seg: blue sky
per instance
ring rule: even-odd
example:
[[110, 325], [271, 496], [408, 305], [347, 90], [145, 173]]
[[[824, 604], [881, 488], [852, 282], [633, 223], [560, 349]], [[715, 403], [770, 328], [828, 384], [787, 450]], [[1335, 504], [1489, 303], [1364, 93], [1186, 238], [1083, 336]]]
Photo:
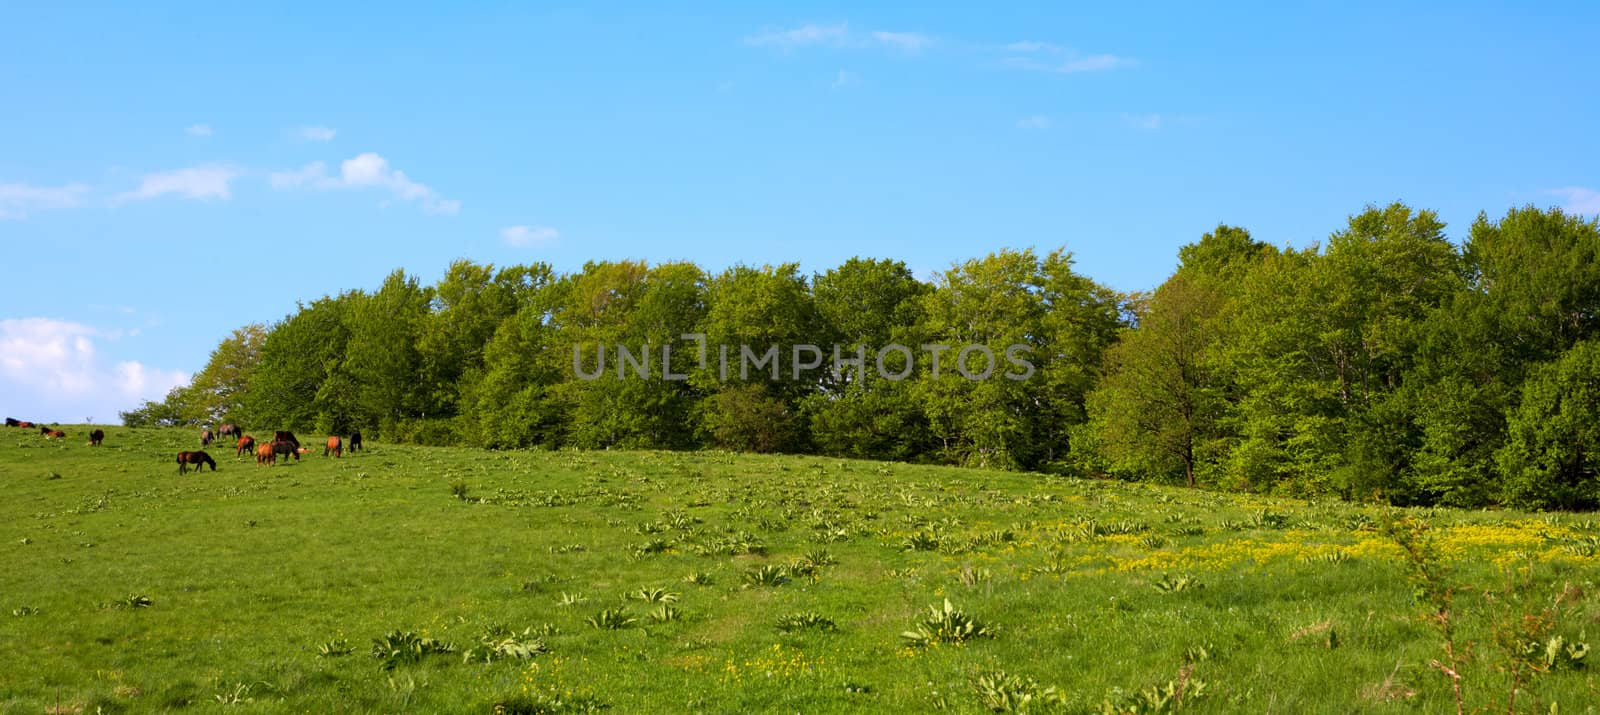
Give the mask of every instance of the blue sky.
[[433, 281], [458, 256], [498, 264], [545, 261], [572, 271], [588, 259], [689, 259], [709, 268], [796, 260], [816, 272], [856, 255], [902, 259], [922, 275], [1002, 247], [1068, 247], [1084, 272], [1120, 290], [1152, 287], [1172, 270], [1177, 248], [1220, 222], [1246, 226], [1261, 240], [1302, 246], [1324, 238], [1367, 203], [1398, 200], [1439, 211], [1459, 240], [1475, 215], [1529, 203], [1600, 214], [1599, 8], [1584, 3], [1420, 5], [1259, 3], [1220, 11], [1191, 3], [1107, 9], [1085, 4], [771, 4], [385, 4], [380, 11], [321, 3], [248, 10], [220, 4], [99, 5], [62, 2], [0, 5], [0, 413], [36, 420], [104, 420], [183, 381], [233, 327], [282, 318], [300, 300], [376, 284], [397, 266]]

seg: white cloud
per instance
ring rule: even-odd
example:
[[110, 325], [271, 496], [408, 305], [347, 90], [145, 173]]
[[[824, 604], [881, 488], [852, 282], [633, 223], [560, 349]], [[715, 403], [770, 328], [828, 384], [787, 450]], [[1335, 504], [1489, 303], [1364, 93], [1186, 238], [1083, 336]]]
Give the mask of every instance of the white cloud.
[[1164, 122], [1162, 115], [1154, 113], [1148, 114], [1122, 114], [1123, 121], [1131, 126], [1141, 129], [1153, 131], [1161, 128]]
[[332, 141], [335, 137], [337, 133], [336, 129], [320, 126], [308, 126], [299, 128], [296, 132], [296, 136], [306, 141], [325, 142]]
[[244, 173], [238, 169], [223, 164], [209, 164], [149, 174], [142, 177], [140, 185], [137, 189], [117, 195], [113, 200], [114, 204], [135, 200], [144, 200], [174, 194], [183, 198], [204, 200], [216, 198], [226, 200], [231, 198], [230, 182]]
[[1061, 45], [1036, 41], [1018, 41], [1006, 45], [1002, 48], [1008, 56], [1003, 59], [1004, 64], [1020, 69], [1070, 74], [1108, 71], [1138, 65], [1135, 59], [1109, 54], [1083, 55]]
[[792, 29], [768, 31], [745, 37], [743, 42], [747, 45], [773, 47], [788, 49], [819, 45], [840, 45], [845, 43], [850, 35], [847, 24], [821, 25], [809, 23]]
[[1049, 117], [1041, 115], [1032, 115], [1016, 121], [1016, 127], [1023, 129], [1041, 130], [1050, 128], [1054, 123]]
[[161, 399], [171, 388], [188, 383], [190, 376], [182, 371], [153, 368], [134, 360], [109, 363], [99, 355], [98, 341], [119, 339], [121, 331], [106, 331], [84, 324], [47, 318], [0, 319], [0, 391], [9, 396], [7, 408], [21, 419], [56, 422], [75, 421], [91, 416], [102, 422], [114, 421], [117, 411], [129, 409], [148, 399]]
[[379, 188], [387, 190], [398, 200], [417, 203], [428, 213], [452, 215], [458, 213], [461, 205], [459, 200], [445, 199], [430, 187], [412, 180], [402, 171], [391, 168], [386, 159], [377, 153], [367, 152], [341, 162], [338, 176], [329, 175], [325, 164], [317, 160], [295, 170], [271, 173], [269, 177], [270, 184], [276, 189], [309, 188], [324, 190], [346, 188]]
[[515, 247], [541, 246], [553, 243], [559, 236], [559, 232], [554, 228], [542, 226], [515, 225], [504, 228], [500, 231], [501, 237], [507, 245]]
[[200, 123], [189, 126], [184, 130], [188, 135], [196, 137], [212, 137], [213, 131], [209, 124]]
[[907, 52], [917, 52], [934, 43], [932, 37], [920, 33], [910, 32], [892, 32], [876, 31], [871, 33], [871, 37], [878, 43]]
[[809, 23], [793, 28], [768, 31], [744, 37], [743, 41], [746, 45], [792, 50], [807, 47], [886, 47], [913, 54], [935, 43], [934, 37], [920, 33], [910, 32], [871, 31], [863, 34], [854, 32], [844, 23], [826, 25]]
[[56, 187], [35, 186], [21, 183], [0, 183], [0, 220], [26, 218], [29, 212], [37, 210], [71, 208], [80, 205], [89, 190], [86, 185], [74, 183]]
[[1565, 197], [1566, 201], [1562, 208], [1569, 213], [1584, 215], [1600, 215], [1600, 192], [1582, 187], [1567, 187], [1550, 190], [1549, 193]]

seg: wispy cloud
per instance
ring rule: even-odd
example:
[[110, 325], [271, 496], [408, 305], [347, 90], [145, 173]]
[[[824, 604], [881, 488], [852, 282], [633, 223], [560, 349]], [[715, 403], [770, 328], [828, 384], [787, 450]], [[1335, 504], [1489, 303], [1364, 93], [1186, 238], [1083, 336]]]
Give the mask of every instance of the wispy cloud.
[[1048, 129], [1053, 126], [1053, 122], [1049, 117], [1042, 115], [1032, 115], [1016, 121], [1016, 126], [1021, 129], [1038, 130]]
[[335, 137], [337, 132], [332, 128], [321, 126], [307, 126], [296, 129], [295, 136], [305, 141], [324, 142], [332, 141]]
[[367, 152], [341, 162], [338, 175], [330, 175], [324, 162], [315, 161], [295, 170], [271, 173], [269, 183], [276, 189], [309, 188], [323, 190], [354, 188], [378, 188], [386, 190], [398, 200], [419, 204], [426, 213], [453, 215], [459, 212], [461, 204], [459, 200], [444, 198], [431, 187], [412, 180], [403, 172], [390, 166], [387, 160], [377, 153]]
[[839, 70], [834, 80], [830, 85], [832, 89], [841, 89], [855, 85], [860, 82], [860, 77], [856, 73], [845, 70]]
[[843, 45], [850, 36], [847, 24], [823, 25], [809, 23], [790, 29], [766, 31], [745, 37], [743, 41], [746, 45], [786, 49], [823, 45]]
[[213, 131], [210, 125], [202, 123], [189, 126], [185, 129], [185, 133], [191, 136], [204, 138], [212, 136]]
[[224, 164], [208, 164], [148, 174], [142, 178], [138, 189], [116, 195], [111, 203], [118, 204], [131, 201], [152, 199], [168, 195], [175, 195], [181, 198], [202, 200], [217, 199], [227, 200], [231, 198], [230, 183], [244, 173], [240, 169]]
[[745, 45], [790, 50], [811, 47], [848, 47], [852, 48], [883, 47], [909, 53], [916, 53], [934, 44], [935, 38], [922, 33], [899, 31], [881, 31], [857, 32], [852, 30], [847, 23], [829, 24], [808, 23], [793, 28], [770, 30], [747, 36], [743, 40]]
[[871, 33], [871, 38], [877, 43], [907, 52], [915, 53], [933, 44], [935, 39], [927, 35], [913, 32], [894, 32], [876, 31]]
[[1136, 66], [1138, 62], [1131, 58], [1110, 54], [1081, 54], [1069, 48], [1053, 43], [1034, 41], [1020, 41], [1007, 44], [1002, 49], [1006, 55], [1002, 61], [1005, 65], [1020, 69], [1068, 74], [1099, 72]]
[[18, 220], [26, 218], [30, 211], [69, 208], [80, 205], [90, 189], [86, 186], [77, 182], [55, 187], [37, 186], [21, 183], [0, 183], [0, 220]]
[[542, 226], [515, 225], [504, 228], [500, 231], [501, 238], [507, 245], [515, 247], [543, 246], [553, 243], [559, 236], [559, 232], [554, 228]]
[[1152, 131], [1160, 129], [1163, 125], [1164, 120], [1162, 115], [1155, 113], [1149, 113], [1147, 114], [1122, 114], [1122, 120], [1124, 123], [1137, 128]]
[[1565, 187], [1551, 190], [1547, 193], [1563, 196], [1566, 200], [1562, 208], [1569, 213], [1585, 215], [1600, 215], [1600, 191], [1590, 189], [1582, 187]]

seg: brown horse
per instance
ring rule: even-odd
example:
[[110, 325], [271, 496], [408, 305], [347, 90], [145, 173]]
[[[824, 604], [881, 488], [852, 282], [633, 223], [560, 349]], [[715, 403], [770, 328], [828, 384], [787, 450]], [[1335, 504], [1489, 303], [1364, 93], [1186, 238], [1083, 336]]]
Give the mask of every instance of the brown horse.
[[229, 423], [224, 423], [218, 430], [216, 436], [219, 439], [227, 437], [232, 437], [236, 439], [243, 436], [242, 428], [237, 425]]
[[103, 430], [95, 429], [90, 434], [90, 446], [100, 446], [102, 443], [105, 436]]
[[47, 427], [40, 427], [41, 431], [41, 434], [47, 437], [56, 439], [63, 438], [66, 436], [64, 432], [59, 430], [53, 430]]
[[255, 449], [256, 459], [258, 466], [264, 465], [269, 466], [275, 466], [276, 456], [273, 451], [271, 443], [260, 443]]
[[250, 453], [254, 451], [255, 445], [255, 440], [250, 435], [244, 435], [237, 440], [236, 447], [236, 457], [240, 456], [245, 453]]
[[211, 429], [205, 428], [202, 432], [200, 438], [203, 446], [208, 446], [215, 438], [214, 434]]
[[188, 465], [196, 465], [196, 472], [204, 471], [204, 465], [210, 465], [214, 473], [217, 469], [215, 460], [203, 451], [184, 451], [177, 454], [177, 462], [180, 474], [186, 474], [188, 470]]
[[301, 446], [299, 441], [291, 431], [283, 430], [277, 430], [274, 434], [273, 442], [286, 442], [291, 443], [296, 449]]
[[339, 458], [342, 454], [343, 449], [341, 439], [337, 436], [329, 436], [326, 442], [324, 454], [325, 458], [331, 452], [335, 458]]

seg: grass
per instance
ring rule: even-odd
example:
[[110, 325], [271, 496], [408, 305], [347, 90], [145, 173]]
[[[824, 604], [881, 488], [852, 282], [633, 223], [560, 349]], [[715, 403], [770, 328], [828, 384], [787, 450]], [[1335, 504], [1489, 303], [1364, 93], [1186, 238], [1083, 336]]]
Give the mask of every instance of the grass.
[[[1442, 657], [1438, 630], [1423, 620], [1399, 551], [1376, 528], [1377, 510], [1333, 502], [1314, 503], [1035, 475], [816, 458], [656, 452], [506, 452], [383, 445], [338, 460], [314, 455], [269, 469], [217, 447], [220, 472], [178, 476], [174, 453], [199, 447], [193, 431], [108, 428], [105, 447], [88, 447], [84, 427], [67, 426], [68, 439], [50, 442], [24, 430], [0, 431], [0, 712], [350, 712], [583, 712], [924, 711], [1056, 706], [1068, 712], [1159, 707], [1162, 689], [1188, 692], [1178, 709], [1200, 712], [1447, 712], [1455, 709], [1449, 681], [1429, 663]], [[1461, 681], [1469, 703], [1503, 710], [1510, 677], [1497, 670], [1490, 614], [1520, 600], [1542, 609], [1562, 593], [1565, 606], [1551, 630], [1573, 644], [1600, 637], [1595, 522], [1582, 516], [1420, 510], [1456, 583], [1457, 639], [1475, 644]], [[1517, 698], [1518, 711], [1580, 712], [1600, 697], [1591, 668], [1579, 661], [1539, 677]], [[989, 630], [985, 637], [908, 639], [902, 634], [956, 632], [970, 620]]]

